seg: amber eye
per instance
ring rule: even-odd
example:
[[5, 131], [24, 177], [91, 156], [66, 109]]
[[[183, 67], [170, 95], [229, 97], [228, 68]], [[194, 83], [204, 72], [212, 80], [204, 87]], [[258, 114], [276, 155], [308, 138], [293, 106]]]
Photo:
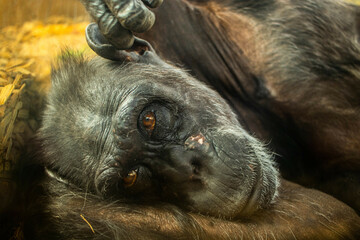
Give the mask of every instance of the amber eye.
[[134, 170], [133, 170], [129, 172], [127, 176], [123, 178], [124, 186], [127, 187], [132, 187], [130, 186], [134, 185], [135, 182], [137, 178], [137, 172]]
[[168, 137], [170, 137], [174, 130], [174, 127], [176, 120], [172, 110], [166, 106], [159, 103], [154, 103], [145, 107], [141, 112], [138, 118], [137, 126], [139, 131], [146, 138], [144, 139], [153, 143], [164, 140]]
[[156, 122], [156, 118], [154, 112], [149, 112], [143, 116], [142, 123], [144, 127], [147, 131], [150, 136], [155, 127]]

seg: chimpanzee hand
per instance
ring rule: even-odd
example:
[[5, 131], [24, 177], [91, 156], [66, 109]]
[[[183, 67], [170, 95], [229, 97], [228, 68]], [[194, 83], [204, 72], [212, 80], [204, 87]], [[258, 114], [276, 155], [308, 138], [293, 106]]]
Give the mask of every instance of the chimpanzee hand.
[[155, 16], [146, 6], [153, 8], [160, 6], [164, 0], [80, 0], [84, 5], [89, 13], [97, 23], [101, 32], [110, 43], [119, 49], [128, 49], [133, 45], [134, 39], [132, 32], [143, 32], [149, 30], [155, 22]]

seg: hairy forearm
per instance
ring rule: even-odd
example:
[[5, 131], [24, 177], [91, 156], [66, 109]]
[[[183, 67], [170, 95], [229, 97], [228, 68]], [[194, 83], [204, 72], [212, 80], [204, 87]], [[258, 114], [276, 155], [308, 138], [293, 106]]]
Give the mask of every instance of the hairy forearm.
[[[327, 195], [315, 190], [311, 190], [283, 180], [279, 196], [276, 203], [268, 209], [263, 210], [245, 219], [228, 220], [205, 216], [194, 213], [187, 213], [172, 205], [166, 204], [160, 204], [149, 206], [122, 203], [118, 202], [105, 204], [95, 196], [80, 194], [74, 192], [62, 193], [50, 201], [49, 209], [60, 233], [68, 237], [79, 239], [209, 239], [234, 239], [238, 238], [251, 239], [256, 239], [266, 236], [278, 239], [291, 239], [295, 237], [299, 239], [337, 239], [341, 238], [356, 239], [359, 227], [359, 218], [353, 210], [344, 204]], [[60, 185], [63, 191], [68, 191]]]

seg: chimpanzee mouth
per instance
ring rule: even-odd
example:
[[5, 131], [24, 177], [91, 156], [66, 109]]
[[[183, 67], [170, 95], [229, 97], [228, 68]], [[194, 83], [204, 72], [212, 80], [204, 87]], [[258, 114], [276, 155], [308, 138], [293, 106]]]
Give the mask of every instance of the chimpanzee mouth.
[[[163, 201], [171, 203], [175, 203], [181, 200], [186, 201], [188, 191], [194, 191], [194, 192], [203, 190], [204, 186], [204, 180], [199, 173], [199, 163], [196, 162], [192, 174], [181, 176], [183, 177], [169, 175], [165, 172], [155, 170], [145, 164], [143, 165], [137, 165], [127, 169], [117, 182], [117, 194], [119, 194], [127, 199], [131, 199], [132, 202], [144, 203], [145, 204], [151, 201]], [[186, 205], [185, 201], [183, 205]]]

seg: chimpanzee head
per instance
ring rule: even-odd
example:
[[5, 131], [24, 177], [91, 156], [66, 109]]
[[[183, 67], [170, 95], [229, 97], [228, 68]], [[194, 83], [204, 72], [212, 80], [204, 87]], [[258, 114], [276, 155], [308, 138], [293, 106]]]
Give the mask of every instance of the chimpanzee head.
[[[228, 105], [217, 93], [182, 70], [162, 61], [147, 43], [137, 39], [134, 49], [127, 51], [107, 51], [100, 52], [103, 56], [121, 61], [112, 61], [98, 57], [88, 60], [80, 56], [73, 56], [67, 53], [62, 56], [59, 67], [52, 74], [52, 85], [39, 136], [42, 143], [47, 167], [72, 184], [108, 198], [123, 199], [139, 202], [143, 202], [159, 200], [173, 203], [189, 210], [212, 215], [230, 217], [249, 214], [270, 204], [276, 195], [278, 184], [278, 174], [271, 157], [261, 143], [245, 131]], [[102, 49], [93, 36], [93, 47]]]

